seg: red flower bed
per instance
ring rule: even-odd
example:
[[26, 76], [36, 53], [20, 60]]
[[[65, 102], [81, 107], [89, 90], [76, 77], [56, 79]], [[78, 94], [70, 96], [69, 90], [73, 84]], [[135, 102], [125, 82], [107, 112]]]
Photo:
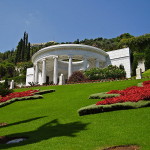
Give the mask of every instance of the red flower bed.
[[143, 82], [143, 86], [148, 85], [146, 84], [150, 84], [150, 79], [149, 81], [145, 81]]
[[14, 98], [20, 97], [33, 96], [35, 92], [38, 92], [38, 90], [27, 90], [29, 91], [19, 92], [15, 92], [11, 93], [8, 95], [4, 97], [1, 97], [0, 95], [0, 104], [2, 102], [6, 102], [6, 101], [11, 99]]
[[150, 81], [147, 81], [143, 82], [143, 87], [139, 87], [135, 86], [129, 87], [123, 90], [112, 90], [106, 93], [109, 94], [119, 94], [121, 95], [116, 97], [110, 98], [106, 98], [105, 100], [97, 102], [96, 105], [101, 105], [112, 104], [117, 103], [130, 102], [128, 101], [133, 102], [137, 102], [141, 100], [150, 100]]

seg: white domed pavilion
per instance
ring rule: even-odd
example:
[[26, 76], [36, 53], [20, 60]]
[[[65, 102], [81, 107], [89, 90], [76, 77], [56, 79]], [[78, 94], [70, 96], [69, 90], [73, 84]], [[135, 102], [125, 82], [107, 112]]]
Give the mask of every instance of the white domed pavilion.
[[37, 83], [41, 85], [47, 82], [53, 82], [54, 84], [58, 84], [58, 79], [61, 74], [63, 74], [66, 81], [69, 78], [74, 71], [90, 69], [91, 68], [96, 68], [94, 67], [102, 68], [106, 67], [111, 64], [119, 66], [120, 64], [124, 65], [127, 75], [127, 77], [130, 77], [131, 72], [130, 61], [130, 55], [129, 48], [122, 49], [108, 52], [106, 52], [98, 48], [90, 46], [78, 44], [59, 44], [61, 45], [56, 45], [47, 47], [42, 49], [35, 53], [32, 57], [32, 61], [34, 65], [33, 69], [32, 67], [27, 69], [26, 84], [28, 86], [30, 81], [31, 82]]

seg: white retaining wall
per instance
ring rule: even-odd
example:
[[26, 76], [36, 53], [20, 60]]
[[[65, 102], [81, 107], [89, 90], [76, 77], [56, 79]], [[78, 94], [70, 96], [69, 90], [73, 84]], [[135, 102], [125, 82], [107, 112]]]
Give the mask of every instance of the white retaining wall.
[[131, 67], [130, 56], [130, 52], [129, 48], [122, 48], [124, 49], [114, 50], [106, 53], [109, 54], [110, 60], [112, 65], [115, 65], [119, 67], [121, 65], [123, 65], [125, 69], [126, 73], [126, 77], [129, 78], [131, 77]]

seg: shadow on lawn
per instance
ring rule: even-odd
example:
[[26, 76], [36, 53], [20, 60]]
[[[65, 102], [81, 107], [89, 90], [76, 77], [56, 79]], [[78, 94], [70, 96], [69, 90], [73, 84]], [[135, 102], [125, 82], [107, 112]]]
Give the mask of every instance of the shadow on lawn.
[[44, 116], [42, 117], [37, 117], [25, 120], [13, 123], [5, 125], [6, 126], [0, 126], [0, 128], [9, 127], [9, 126], [18, 125], [23, 123], [27, 123], [35, 120], [37, 120], [48, 116]]
[[72, 137], [76, 137], [76, 133], [80, 132], [82, 130], [86, 130], [86, 128], [89, 123], [75, 122], [63, 124], [60, 124], [58, 120], [56, 119], [55, 119], [41, 126], [35, 130], [27, 132], [18, 133], [9, 135], [6, 136], [11, 137], [27, 137], [29, 138], [25, 141], [21, 142], [17, 144], [0, 145], [0, 150], [2, 145], [4, 147], [1, 149], [5, 149], [13, 147], [22, 146], [24, 145], [36, 143], [45, 140], [56, 137], [67, 136]]

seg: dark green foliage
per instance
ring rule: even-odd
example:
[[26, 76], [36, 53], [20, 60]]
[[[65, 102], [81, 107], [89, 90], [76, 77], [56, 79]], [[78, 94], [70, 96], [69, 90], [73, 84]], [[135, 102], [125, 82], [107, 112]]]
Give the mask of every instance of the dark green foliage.
[[150, 101], [140, 101], [138, 102], [131, 102], [119, 103], [107, 105], [97, 105], [95, 104], [81, 108], [78, 111], [79, 115], [81, 116], [90, 114], [94, 114], [99, 113], [111, 111], [121, 110], [128, 109], [133, 109], [145, 107], [149, 107], [150, 105]]
[[150, 47], [146, 49], [145, 52], [145, 66], [146, 70], [149, 69], [150, 69]]
[[76, 44], [79, 44], [80, 42], [78, 38], [77, 40], [72, 43]]
[[[31, 57], [30, 47], [30, 43], [28, 41], [28, 35], [25, 31], [24, 34], [23, 38], [21, 38], [19, 42], [15, 51], [14, 50], [3, 52], [5, 53], [0, 53], [0, 79], [5, 78], [12, 78], [14, 76], [18, 76], [19, 74], [20, 73], [16, 70], [15, 65], [19, 62], [26, 62], [26, 64], [29, 63], [25, 61], [29, 61]], [[23, 73], [25, 76], [26, 70], [26, 68], [29, 67], [28, 65], [27, 67], [23, 67]]]
[[19, 74], [24, 75], [26, 75], [26, 72], [27, 68], [33, 67], [33, 66], [32, 62], [28, 61], [30, 62], [23, 62], [17, 63], [17, 67], [19, 70]]
[[125, 70], [124, 66], [121, 64], [120, 66], [119, 64], [119, 69]]
[[136, 74], [136, 69], [138, 65], [138, 60], [136, 58], [136, 54], [133, 55], [134, 60], [133, 58], [132, 69], [132, 76], [135, 76]]
[[136, 37], [132, 37], [127, 39], [122, 39], [119, 44], [120, 48], [123, 47], [130, 47], [130, 49], [134, 52], [138, 52], [142, 53], [141, 52], [143, 53], [143, 49], [144, 50], [148, 47], [150, 46], [150, 34], [146, 34], [141, 36]]
[[[79, 44], [83, 44], [92, 46], [97, 47], [103, 50], [108, 51], [115, 50], [121, 48], [129, 47], [131, 51], [131, 57], [132, 69], [133, 75], [135, 75], [135, 70], [137, 66], [137, 58], [135, 58], [132, 56], [136, 53], [142, 53], [145, 55], [141, 57], [145, 59], [146, 70], [150, 68], [150, 58], [149, 60], [150, 54], [149, 55], [150, 45], [150, 34], [146, 34], [141, 36], [135, 37], [134, 36], [129, 34], [130, 33], [125, 33], [115, 38], [109, 39], [108, 39], [100, 37], [93, 39], [85, 39], [81, 41], [80, 42], [78, 38], [76, 41], [72, 42], [61, 42], [61, 44], [73, 44], [71, 43]], [[30, 44], [28, 40], [28, 35], [25, 31], [23, 36], [18, 43], [17, 47], [14, 51], [13, 49], [0, 54], [0, 62], [1, 64], [4, 60], [8, 60], [6, 61], [13, 64], [15, 63], [16, 64], [19, 62], [23, 62], [30, 61], [30, 60], [34, 53], [45, 47], [60, 44], [53, 41], [48, 42], [44, 44], [42, 42], [41, 46], [40, 44], [34, 45]], [[10, 68], [2, 68], [4, 67], [0, 65], [0, 78], [4, 77], [12, 77], [18, 75], [15, 71], [16, 70], [8, 71]]]
[[117, 79], [121, 78], [125, 78], [126, 77], [126, 73], [123, 69], [119, 69], [119, 67], [110, 65], [111, 66], [109, 66], [105, 68], [93, 68], [89, 70], [87, 70], [85, 71], [85, 75], [87, 76], [89, 80], [94, 80], [109, 79], [114, 79], [118, 78]]
[[89, 98], [90, 99], [101, 99], [115, 97], [120, 95], [118, 94], [106, 94], [106, 92], [101, 92], [103, 93], [98, 93], [90, 95]]
[[12, 80], [13, 79], [15, 83], [19, 83], [17, 84], [21, 83], [25, 83], [26, 81], [26, 76], [24, 75], [20, 75], [22, 76], [17, 76], [10, 79]]
[[133, 58], [132, 69], [132, 75], [135, 76], [136, 74], [136, 69], [138, 65], [138, 62], [145, 59], [144, 56], [146, 55], [143, 53], [136, 52], [133, 54]]
[[28, 35], [25, 31], [24, 34], [23, 39], [20, 40], [18, 44], [17, 48], [15, 52], [15, 63], [20, 62], [29, 61], [30, 59], [30, 43], [28, 41]]
[[15, 73], [15, 68], [14, 64], [4, 61], [5, 62], [0, 63], [0, 80], [4, 78], [6, 78], [13, 77]]
[[[10, 90], [8, 87], [7, 83], [2, 83], [4, 84], [0, 83], [0, 94], [1, 96], [5, 96], [13, 92], [13, 90]], [[6, 87], [7, 87], [7, 88], [6, 89]]]
[[8, 79], [5, 79], [4, 86], [4, 88], [8, 89], [9, 88]]
[[68, 82], [75, 82], [86, 81], [87, 79], [85, 75], [84, 76], [83, 72], [79, 71], [74, 71], [76, 72], [73, 72], [71, 76], [69, 78]]

